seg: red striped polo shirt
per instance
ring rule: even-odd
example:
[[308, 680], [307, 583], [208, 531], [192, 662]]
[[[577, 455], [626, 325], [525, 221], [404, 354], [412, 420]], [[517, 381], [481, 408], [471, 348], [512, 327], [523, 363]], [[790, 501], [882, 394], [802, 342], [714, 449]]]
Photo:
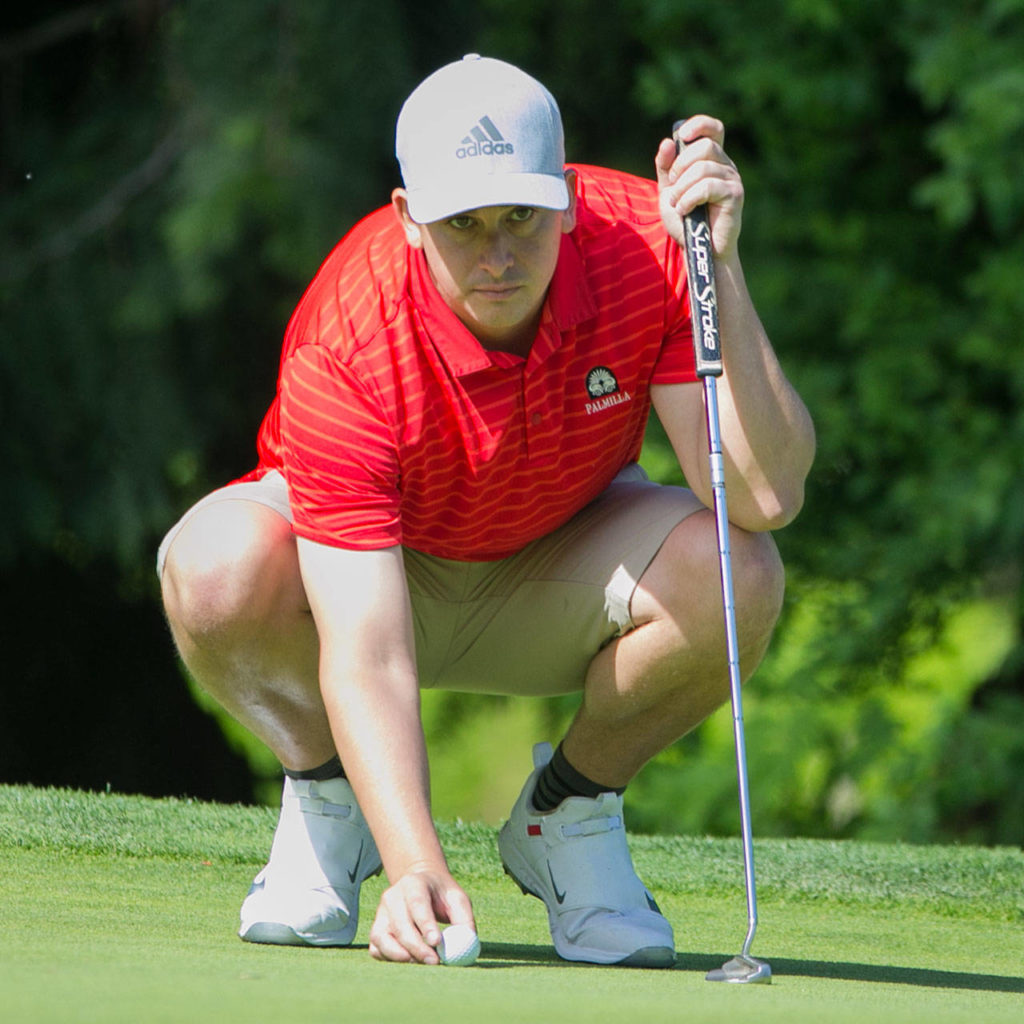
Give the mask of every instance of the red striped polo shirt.
[[374, 549], [400, 544], [440, 557], [468, 561], [502, 559], [561, 525], [598, 495], [624, 466], [638, 458], [649, 412], [651, 384], [695, 381], [684, 259], [662, 226], [655, 183], [604, 169], [577, 166], [578, 215], [575, 230], [564, 236], [535, 342], [526, 357], [485, 350], [437, 294], [421, 251], [409, 247], [391, 207], [376, 211], [354, 227], [330, 254], [301, 300], [287, 327], [276, 396], [259, 431], [259, 467], [242, 479], [253, 479], [277, 467], [287, 478], [298, 536], [351, 549]]

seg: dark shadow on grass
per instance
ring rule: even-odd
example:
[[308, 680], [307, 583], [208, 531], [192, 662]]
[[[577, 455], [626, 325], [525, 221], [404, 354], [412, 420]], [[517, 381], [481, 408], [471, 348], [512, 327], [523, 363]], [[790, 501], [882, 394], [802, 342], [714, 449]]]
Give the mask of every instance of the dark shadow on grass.
[[521, 966], [544, 967], [571, 966], [568, 962], [558, 957], [551, 946], [512, 943], [490, 942], [481, 942], [481, 953], [476, 965], [487, 968], [503, 968]]
[[[771, 957], [764, 957], [770, 964], [774, 979], [781, 980], [788, 976], [889, 984], [899, 984], [932, 988], [1024, 994], [1024, 977], [995, 975], [898, 966]], [[619, 968], [562, 960], [555, 952], [553, 946], [483, 941], [477, 967], [488, 969], [523, 967], [638, 970], [643, 968]], [[705, 973], [720, 967], [735, 954], [679, 953], [673, 970]], [[335, 947], [322, 947], [325, 952], [368, 952], [367, 944], [355, 944], [342, 950]], [[306, 951], [314, 947], [284, 947]], [[253, 948], [282, 949], [276, 946], [257, 946]]]
[[[787, 975], [838, 980], [862, 981], [886, 984], [901, 984], [933, 988], [1018, 993], [1024, 994], [1024, 977], [1005, 976], [896, 966], [764, 957], [771, 965], [774, 978], [782, 978]], [[719, 967], [733, 955], [680, 954], [675, 969], [705, 972]]]
[[[476, 966], [486, 968], [577, 966], [584, 967], [594, 967], [598, 965], [572, 964], [559, 958], [551, 946], [546, 946], [506, 943], [483, 942]], [[331, 946], [280, 945], [253, 943], [251, 949], [277, 955], [284, 951], [300, 956], [315, 955], [348, 957], [357, 954], [369, 957], [369, 947], [367, 943], [353, 943], [345, 947]]]
[[[908, 967], [770, 957], [769, 962], [776, 979], [792, 976], [888, 984], [899, 984], [942, 989], [1001, 992], [1024, 994], [1024, 977], [1006, 976]], [[596, 965], [568, 962], [558, 957], [551, 946], [493, 942], [483, 942], [479, 966], [486, 968], [504, 968], [521, 966], [595, 969]], [[674, 969], [704, 973], [722, 965], [735, 954], [704, 954], [680, 953]]]
[[523, 967], [552, 967], [594, 970], [642, 970], [647, 968], [629, 966], [621, 967], [563, 960], [558, 956], [551, 945], [535, 945], [493, 942], [482, 942], [480, 959], [476, 962], [478, 966], [494, 968]]

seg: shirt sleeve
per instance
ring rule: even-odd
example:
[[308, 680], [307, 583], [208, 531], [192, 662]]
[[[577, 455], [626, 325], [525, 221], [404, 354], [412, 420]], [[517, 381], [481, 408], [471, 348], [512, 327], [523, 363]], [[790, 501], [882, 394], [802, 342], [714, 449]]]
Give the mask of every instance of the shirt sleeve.
[[377, 549], [401, 543], [399, 465], [393, 431], [371, 389], [351, 368], [322, 346], [307, 343], [294, 350], [281, 372], [281, 432], [284, 474], [288, 482], [296, 535], [328, 545], [363, 550]]
[[666, 299], [665, 304], [665, 329], [664, 340], [654, 368], [651, 384], [673, 384], [697, 381], [692, 324], [690, 314], [685, 259], [682, 250], [672, 239], [666, 239], [668, 250], [665, 260]]

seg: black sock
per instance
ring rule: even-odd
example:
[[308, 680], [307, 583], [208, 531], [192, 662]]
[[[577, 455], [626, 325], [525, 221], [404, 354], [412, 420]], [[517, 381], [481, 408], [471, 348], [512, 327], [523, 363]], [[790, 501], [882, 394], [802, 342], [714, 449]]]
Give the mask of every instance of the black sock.
[[613, 787], [597, 783], [579, 772], [566, 760], [560, 743], [551, 760], [540, 774], [532, 798], [532, 803], [535, 810], [545, 812], [552, 810], [568, 797], [581, 796], [593, 799], [606, 792], [624, 793], [625, 787]]
[[339, 756], [336, 755], [320, 766], [312, 769], [299, 771], [286, 768], [283, 769], [286, 776], [294, 780], [315, 781], [325, 781], [336, 778], [346, 778]]

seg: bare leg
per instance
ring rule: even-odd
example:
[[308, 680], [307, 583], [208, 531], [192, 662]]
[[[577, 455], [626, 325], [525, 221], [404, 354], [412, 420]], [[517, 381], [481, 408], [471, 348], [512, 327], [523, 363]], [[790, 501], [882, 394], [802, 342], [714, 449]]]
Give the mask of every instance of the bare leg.
[[[288, 521], [265, 505], [240, 498], [213, 503], [196, 510], [170, 545], [162, 577], [165, 610], [182, 659], [195, 678], [231, 715], [269, 746], [286, 769], [301, 771], [322, 765], [336, 754], [318, 684], [319, 642], [300, 576], [295, 542]], [[358, 929], [360, 883], [381, 868], [376, 846], [347, 780], [340, 778], [317, 781], [284, 779], [281, 812], [267, 865], [260, 871], [241, 907], [239, 935], [244, 941], [286, 945], [348, 946]]]
[[285, 767], [302, 771], [322, 764], [336, 754], [318, 684], [318, 640], [301, 581], [294, 538], [288, 523], [267, 506], [244, 500], [230, 500], [199, 508], [170, 546], [162, 580], [164, 604], [175, 642], [190, 673], [229, 713], [270, 747]]
[[[563, 750], [570, 763], [591, 779], [613, 787], [624, 786], [649, 759], [685, 734], [728, 699], [728, 672], [714, 515], [701, 511], [678, 524], [640, 580], [630, 608], [636, 628], [600, 652], [591, 663], [585, 684], [583, 705], [564, 739]], [[748, 677], [763, 657], [781, 609], [784, 571], [773, 541], [769, 534], [751, 534], [734, 527], [730, 534], [742, 672]]]

